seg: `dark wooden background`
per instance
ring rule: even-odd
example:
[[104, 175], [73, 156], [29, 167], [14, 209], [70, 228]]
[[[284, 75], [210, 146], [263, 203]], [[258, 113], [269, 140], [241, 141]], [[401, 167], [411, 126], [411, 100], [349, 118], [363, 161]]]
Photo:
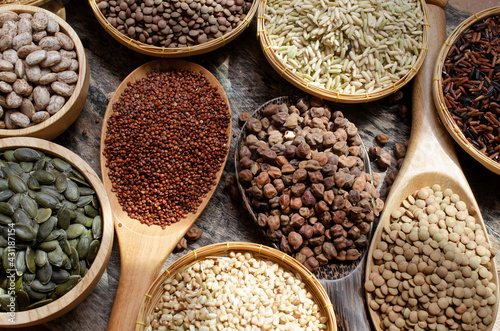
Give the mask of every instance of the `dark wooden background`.
[[[115, 41], [97, 22], [87, 1], [77, 0], [66, 4], [67, 20], [79, 36], [85, 48], [91, 73], [88, 99], [80, 116], [70, 128], [54, 141], [76, 152], [99, 174], [100, 142], [102, 119], [110, 97], [118, 85], [131, 71], [154, 58], [138, 54]], [[187, 59], [203, 66], [213, 73], [224, 87], [230, 101], [233, 121], [233, 133], [239, 135], [238, 116], [242, 111], [252, 112], [262, 103], [279, 96], [301, 93], [276, 73], [265, 59], [256, 36], [256, 19], [236, 40], [224, 47], [208, 54], [196, 56]], [[254, 223], [241, 205], [234, 204], [223, 189], [225, 177], [234, 172], [234, 150], [237, 138], [232, 138], [230, 154], [220, 183], [212, 199], [196, 223], [204, 232], [202, 237], [187, 249], [196, 249], [210, 244], [229, 241], [243, 241], [270, 244], [255, 228]], [[386, 100], [357, 105], [336, 104], [334, 109], [343, 111], [346, 117], [357, 125], [366, 147], [374, 146], [373, 138], [380, 133], [387, 133], [390, 137], [390, 142], [382, 151], [392, 152], [395, 142], [405, 142], [410, 136], [411, 115], [401, 119], [398, 110], [401, 102], [411, 108], [410, 94], [411, 86], [403, 88], [404, 97], [400, 102], [391, 104]], [[92, 293], [73, 311], [43, 326], [43, 330], [66, 330], [97, 331], [106, 329], [118, 283], [120, 262], [118, 246], [116, 238], [108, 265], [100, 281]], [[458, 157], [479, 205], [494, 247], [500, 252], [500, 176], [491, 173], [457, 146]], [[470, 14], [449, 4], [446, 8], [447, 34]], [[187, 252], [172, 253], [165, 262], [166, 267]], [[386, 172], [374, 165], [373, 170], [381, 175], [383, 184]], [[385, 198], [385, 183], [378, 187]], [[29, 330], [41, 330], [38, 326]]]

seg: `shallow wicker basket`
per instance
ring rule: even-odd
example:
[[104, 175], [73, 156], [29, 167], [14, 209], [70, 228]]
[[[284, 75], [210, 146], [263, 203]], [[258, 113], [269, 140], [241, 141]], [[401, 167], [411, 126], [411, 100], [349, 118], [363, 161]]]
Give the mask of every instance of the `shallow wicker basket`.
[[318, 305], [323, 315], [328, 318], [327, 327], [327, 331], [337, 331], [337, 325], [332, 305], [328, 296], [323, 288], [316, 278], [300, 263], [288, 255], [275, 249], [260, 245], [251, 243], [237, 242], [230, 242], [206, 246], [200, 249], [188, 253], [176, 261], [165, 270], [153, 283], [148, 291], [145, 295], [138, 315], [137, 322], [136, 331], [142, 331], [146, 330], [146, 323], [147, 316], [151, 314], [161, 298], [162, 294], [162, 284], [164, 280], [171, 276], [184, 270], [198, 260], [213, 257], [227, 256], [228, 251], [237, 252], [248, 252], [252, 253], [254, 257], [259, 258], [277, 263], [286, 270], [293, 272], [295, 275], [300, 277]]
[[50, 140], [56, 137], [66, 130], [77, 118], [82, 110], [86, 100], [89, 86], [90, 76], [87, 59], [84, 48], [78, 36], [68, 23], [58, 16], [49, 11], [35, 6], [15, 5], [0, 6], [0, 11], [13, 11], [19, 13], [34, 13], [42, 11], [55, 20], [60, 26], [61, 31], [67, 34], [74, 42], [79, 64], [78, 80], [73, 94], [58, 112], [45, 121], [27, 128], [17, 129], [0, 129], [0, 138], [11, 137], [20, 137], [24, 136], [41, 138]]
[[18, 4], [25, 5], [40, 6], [50, 1], [51, 0], [2, 0], [2, 2], [0, 4], [1, 5]]
[[470, 143], [467, 139], [451, 116], [445, 104], [443, 90], [441, 82], [442, 80], [442, 71], [446, 57], [451, 47], [460, 37], [465, 31], [478, 21], [491, 16], [500, 15], [500, 6], [485, 10], [470, 17], [461, 23], [449, 36], [442, 47], [437, 59], [434, 73], [433, 86], [432, 86], [435, 105], [441, 120], [446, 129], [455, 141], [470, 155], [488, 169], [496, 174], [500, 174], [500, 163], [494, 161], [487, 156]]
[[131, 38], [122, 34], [106, 20], [105, 16], [101, 12], [98, 7], [98, 0], [90, 0], [90, 5], [98, 21], [105, 30], [115, 39], [123, 45], [137, 52], [147, 55], [166, 58], [173, 58], [197, 55], [206, 53], [217, 49], [224, 46], [239, 35], [249, 26], [251, 21], [257, 10], [259, 0], [254, 0], [244, 20], [239, 23], [236, 28], [218, 38], [207, 41], [207, 42], [190, 47], [174, 48], [162, 47], [150, 45]]
[[[289, 82], [298, 88], [310, 94], [328, 100], [343, 103], [361, 103], [380, 99], [394, 93], [408, 83], [415, 76], [422, 64], [425, 58], [429, 36], [429, 28], [427, 24], [424, 24], [423, 31], [423, 46], [420, 51], [420, 53], [414, 66], [406, 75], [401, 78], [394, 84], [379, 91], [370, 93], [360, 94], [348, 94], [340, 93], [320, 87], [312, 85], [302, 78], [287, 69], [287, 68], [272, 49], [270, 40], [265, 28], [265, 15], [267, 2], [263, 1], [258, 11], [258, 35], [262, 49], [266, 58], [273, 68], [284, 78]], [[424, 22], [428, 22], [428, 17], [427, 8], [425, 0], [418, 0], [421, 4], [424, 16]]]

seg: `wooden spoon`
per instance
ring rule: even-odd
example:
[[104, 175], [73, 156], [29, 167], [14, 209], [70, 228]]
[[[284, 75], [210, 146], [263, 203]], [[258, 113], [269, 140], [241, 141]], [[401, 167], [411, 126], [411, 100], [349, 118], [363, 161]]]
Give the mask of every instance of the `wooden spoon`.
[[[448, 188], [458, 195], [468, 205], [469, 209], [474, 208], [477, 212], [476, 222], [487, 232], [478, 206], [457, 159], [452, 141], [448, 133], [439, 121], [437, 112], [432, 97], [432, 79], [436, 58], [445, 39], [445, 17], [443, 9], [447, 1], [433, 1], [428, 7], [431, 36], [428, 47], [427, 57], [414, 82], [413, 95], [412, 125], [410, 141], [406, 156], [407, 160], [403, 165], [386, 201], [386, 205], [381, 217], [369, 250], [365, 275], [367, 279], [373, 265], [372, 254], [381, 238], [381, 234], [384, 226], [390, 224], [390, 216], [392, 211], [398, 208], [405, 199], [419, 189], [428, 186], [439, 184], [444, 189]], [[369, 309], [370, 314], [376, 330], [383, 330], [380, 326], [380, 317], [378, 313]], [[495, 263], [492, 259], [492, 266], [493, 282], [498, 286], [498, 277]], [[494, 317], [498, 308], [498, 292], [497, 295], [497, 302], [493, 308]], [[372, 299], [372, 295], [368, 292], [367, 297], [368, 302]], [[492, 329], [494, 323], [492, 322], [488, 330]]]
[[[121, 264], [119, 284], [108, 326], [108, 330], [117, 331], [127, 331], [135, 328], [140, 305], [147, 290], [158, 274], [164, 261], [204, 209], [218, 185], [213, 186], [209, 192], [204, 196], [203, 201], [195, 214], [190, 213], [186, 218], [163, 229], [158, 226], [149, 226], [129, 217], [122, 209], [112, 188], [108, 175], [109, 170], [106, 166], [106, 158], [101, 156], [101, 169], [104, 186], [108, 194], [114, 216], [115, 228], [120, 248]], [[146, 77], [147, 73], [154, 69], [164, 70], [169, 68], [186, 69], [203, 73], [214, 87], [216, 87], [228, 106], [228, 112], [230, 113], [229, 102], [223, 88], [212, 74], [201, 66], [190, 62], [179, 60], [157, 60], [145, 64], [133, 71], [118, 87], [109, 103], [105, 114], [101, 137], [101, 155], [104, 149], [108, 120], [113, 111], [113, 104], [117, 101], [129, 82], [134, 82], [141, 78]], [[227, 157], [227, 155], [217, 174], [216, 183], [219, 182]], [[230, 146], [231, 132], [231, 122], [226, 129], [228, 140], [227, 146]]]

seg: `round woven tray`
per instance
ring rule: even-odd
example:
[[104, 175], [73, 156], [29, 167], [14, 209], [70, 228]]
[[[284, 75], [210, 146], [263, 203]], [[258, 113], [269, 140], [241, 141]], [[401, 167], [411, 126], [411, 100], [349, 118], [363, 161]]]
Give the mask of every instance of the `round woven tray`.
[[[270, 38], [266, 32], [265, 23], [265, 18], [267, 2], [263, 1], [258, 11], [258, 35], [262, 49], [266, 58], [273, 68], [284, 78], [293, 85], [309, 94], [328, 100], [343, 103], [361, 103], [380, 99], [394, 93], [408, 83], [416, 74], [424, 61], [426, 53], [429, 36], [429, 29], [428, 24], [424, 24], [423, 31], [423, 40], [421, 49], [418, 57], [412, 69], [404, 76], [395, 83], [379, 91], [370, 93], [360, 94], [347, 94], [335, 92], [312, 84], [289, 70], [272, 49]], [[428, 22], [428, 17], [427, 8], [425, 0], [419, 0], [424, 16], [424, 22]]]
[[441, 121], [454, 140], [470, 155], [488, 169], [496, 174], [500, 174], [500, 163], [494, 161], [475, 147], [467, 139], [452, 117], [445, 104], [442, 83], [442, 72], [445, 60], [450, 49], [465, 31], [478, 21], [491, 16], [500, 15], [500, 5], [480, 12], [471, 16], [460, 24], [449, 36], [442, 47], [437, 60], [434, 72], [434, 77], [432, 85], [434, 101]]
[[153, 311], [160, 300], [163, 293], [163, 285], [164, 280], [186, 269], [195, 262], [206, 258], [226, 256], [229, 251], [234, 252], [248, 252], [252, 253], [254, 257], [270, 261], [277, 263], [286, 270], [291, 272], [300, 277], [305, 284], [307, 289], [312, 295], [314, 300], [318, 305], [322, 314], [328, 318], [327, 326], [327, 330], [332, 331], [337, 331], [337, 325], [332, 305], [328, 296], [323, 288], [316, 278], [300, 263], [288, 255], [275, 249], [260, 245], [251, 243], [235, 242], [227, 242], [206, 246], [200, 249], [188, 253], [176, 261], [157, 277], [145, 295], [138, 315], [137, 322], [136, 331], [143, 331], [147, 329], [146, 324], [146, 319]]
[[217, 49], [224, 46], [228, 43], [233, 40], [245, 30], [249, 26], [251, 21], [257, 10], [259, 0], [254, 0], [244, 20], [239, 23], [236, 28], [218, 38], [210, 40], [204, 43], [189, 47], [177, 48], [172, 48], [155, 46], [144, 43], [124, 35], [109, 23], [98, 7], [98, 0], [90, 0], [89, 3], [98, 21], [105, 30], [115, 39], [123, 45], [137, 52], [151, 56], [167, 58], [173, 58], [189, 56], [203, 54]]

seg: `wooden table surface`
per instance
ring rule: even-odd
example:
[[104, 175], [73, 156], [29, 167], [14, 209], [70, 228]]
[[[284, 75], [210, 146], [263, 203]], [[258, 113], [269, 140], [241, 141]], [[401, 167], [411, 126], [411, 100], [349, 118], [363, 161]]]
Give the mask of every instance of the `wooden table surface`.
[[[103, 117], [109, 98], [122, 80], [137, 67], [153, 59], [126, 48], [113, 39], [97, 22], [87, 1], [70, 1], [66, 6], [67, 20], [81, 38], [88, 58], [91, 75], [88, 99], [80, 116], [70, 128], [54, 141], [79, 154], [99, 175], [99, 144]], [[256, 19], [248, 29], [234, 41], [219, 50], [187, 59], [203, 66], [213, 73], [224, 87], [231, 104], [234, 134], [239, 134], [238, 115], [244, 111], [251, 112], [263, 103], [278, 96], [301, 94], [301, 92], [279, 76], [266, 61], [256, 37]], [[190, 250], [215, 243], [231, 241], [243, 241], [270, 244], [255, 228], [254, 223], [242, 206], [234, 204], [223, 189], [225, 176], [235, 172], [233, 155], [236, 139], [232, 139], [230, 155], [221, 182], [212, 199], [196, 223], [205, 233], [196, 243], [188, 246]], [[91, 331], [105, 330], [118, 284], [120, 263], [118, 245], [115, 236], [115, 242], [109, 263], [100, 281], [92, 293], [73, 311], [41, 327], [29, 328], [29, 330], [50, 330], [59, 331], [68, 330]], [[411, 116], [400, 118], [398, 111], [401, 102], [411, 109], [411, 86], [403, 88], [404, 97], [400, 103], [391, 104], [386, 100], [357, 105], [336, 104], [335, 109], [342, 110], [347, 118], [356, 124], [367, 147], [374, 146], [373, 139], [378, 133], [388, 133], [391, 142], [382, 150], [391, 152], [396, 142], [403, 142], [409, 138], [410, 132]], [[492, 242], [496, 250], [500, 253], [500, 177], [487, 170], [456, 145], [461, 165], [478, 202]], [[446, 8], [447, 34], [470, 14], [449, 4]], [[166, 267], [187, 252], [172, 253], [165, 262]], [[379, 173], [383, 179], [387, 172], [373, 166], [374, 171]], [[385, 183], [379, 189], [385, 198]], [[500, 259], [497, 255], [497, 266]]]

